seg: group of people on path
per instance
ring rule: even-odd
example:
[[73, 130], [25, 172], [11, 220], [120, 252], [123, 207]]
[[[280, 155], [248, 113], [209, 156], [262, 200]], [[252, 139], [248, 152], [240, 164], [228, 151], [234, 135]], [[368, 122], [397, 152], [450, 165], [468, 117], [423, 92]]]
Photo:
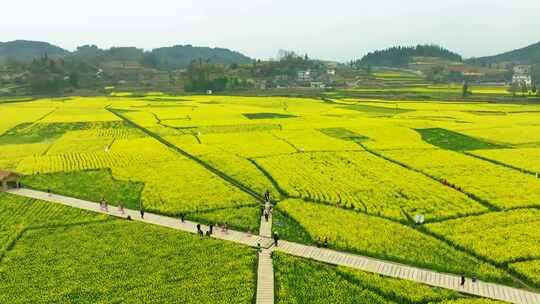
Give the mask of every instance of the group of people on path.
[[268, 222], [271, 214], [272, 214], [272, 207], [270, 204], [267, 208], [264, 204], [262, 207], [261, 205], [261, 211], [264, 217], [266, 222]]
[[[464, 275], [461, 275], [460, 280], [460, 286], [464, 287], [463, 286], [465, 285], [466, 279]], [[477, 282], [477, 278], [475, 277], [474, 277], [471, 279], [472, 283], [476, 283]]]
[[324, 241], [322, 238], [318, 237], [316, 242], [316, 246], [319, 247], [328, 248], [328, 238], [326, 237], [325, 236]]
[[[102, 199], [99, 204], [100, 206], [100, 210], [107, 212], [109, 211], [108, 205], [109, 206], [108, 202], [103, 198]], [[123, 215], [125, 214], [124, 204], [120, 202], [117, 206], [118, 212]]]
[[262, 213], [264, 217], [266, 222], [268, 222], [271, 214], [272, 214], [273, 204], [273, 203], [271, 199], [270, 192], [267, 190], [264, 194], [264, 201], [265, 201], [264, 205], [261, 205], [261, 213]]
[[[208, 225], [208, 229], [205, 233], [202, 229], [201, 223], [196, 225], [197, 230], [197, 234], [201, 236], [210, 236], [214, 234], [214, 229], [215, 225], [214, 224], [210, 224]], [[228, 230], [226, 222], [225, 224], [218, 225], [216, 226], [221, 228], [221, 232], [226, 233], [227, 233]], [[182, 218], [182, 222], [184, 222], [183, 216]]]

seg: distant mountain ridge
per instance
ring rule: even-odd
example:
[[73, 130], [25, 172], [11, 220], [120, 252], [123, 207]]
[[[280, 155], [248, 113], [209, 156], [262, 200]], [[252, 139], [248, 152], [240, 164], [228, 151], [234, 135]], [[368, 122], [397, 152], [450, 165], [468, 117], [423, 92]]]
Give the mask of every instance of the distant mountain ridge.
[[52, 58], [63, 57], [69, 55], [70, 52], [52, 44], [45, 42], [22, 40], [14, 40], [16, 41], [4, 42], [0, 42], [0, 61], [11, 59], [24, 62], [32, 61], [32, 59], [41, 57], [46, 55]]
[[167, 47], [157, 48], [151, 51], [147, 51], [134, 47], [115, 47], [108, 49], [101, 49], [94, 45], [86, 45], [79, 47], [74, 52], [70, 52], [57, 46], [44, 42], [19, 40], [8, 42], [0, 43], [0, 63], [10, 60], [26, 63], [30, 62], [34, 59], [42, 57], [46, 55], [50, 58], [63, 58], [67, 60], [80, 60], [90, 62], [97, 65], [101, 63], [113, 61], [138, 62], [144, 65], [163, 70], [172, 70], [186, 67], [193, 61], [197, 61], [210, 62], [216, 64], [250, 63], [252, 59], [238, 52], [223, 48], [197, 47], [190, 45], [178, 45], [171, 47]]
[[504, 62], [516, 62], [527, 64], [536, 63], [540, 63], [540, 42], [522, 48], [503, 53], [498, 55], [473, 58], [466, 60], [467, 63], [477, 65], [486, 65], [499, 63]]

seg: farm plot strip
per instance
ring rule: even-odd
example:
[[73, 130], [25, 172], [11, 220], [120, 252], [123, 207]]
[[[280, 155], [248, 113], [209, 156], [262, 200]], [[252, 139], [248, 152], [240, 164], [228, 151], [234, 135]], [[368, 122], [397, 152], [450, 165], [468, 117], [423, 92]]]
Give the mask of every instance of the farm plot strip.
[[187, 152], [170, 142], [166, 140], [162, 137], [143, 127], [114, 110], [109, 108], [106, 109], [123, 120], [128, 123], [139, 129], [149, 136], [157, 140], [163, 144], [168, 147], [199, 164], [214, 174], [236, 187], [260, 201], [262, 201], [262, 196], [258, 193], [249, 187], [237, 180], [223, 172], [212, 166], [203, 160]]
[[[505, 301], [518, 304], [527, 304], [540, 303], [540, 294], [506, 286], [478, 281], [474, 283], [468, 279], [464, 286], [459, 285], [459, 277], [453, 275], [367, 257], [285, 241], [281, 241], [276, 248], [270, 238], [232, 230], [222, 231], [218, 229], [211, 237], [223, 240], [231, 241], [254, 247], [260, 244], [263, 248], [260, 259], [266, 270], [261, 269], [260, 278], [268, 282], [273, 275], [273, 270], [269, 270], [266, 258], [270, 258], [270, 251], [279, 251], [304, 258], [308, 258], [335, 265], [345, 266], [366, 271], [417, 282], [433, 286], [455, 290], [467, 294]], [[146, 213], [143, 220], [138, 211], [125, 209], [123, 214], [112, 207], [108, 212], [100, 209], [99, 204], [78, 199], [26, 189], [13, 189], [8, 192], [13, 194], [56, 203], [122, 218], [129, 216], [134, 220], [193, 233], [197, 233], [196, 227], [197, 223], [188, 221], [182, 222], [178, 219], [169, 217]], [[269, 292], [267, 283], [261, 286], [261, 292]], [[201, 225], [202, 230], [208, 230], [206, 226]], [[270, 302], [256, 302], [260, 303], [272, 303]]]

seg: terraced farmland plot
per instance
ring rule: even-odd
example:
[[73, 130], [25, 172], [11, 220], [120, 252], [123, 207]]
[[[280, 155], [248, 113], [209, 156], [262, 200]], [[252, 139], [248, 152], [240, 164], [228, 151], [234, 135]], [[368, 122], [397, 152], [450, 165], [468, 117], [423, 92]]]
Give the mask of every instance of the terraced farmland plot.
[[57, 110], [43, 119], [42, 123], [66, 123], [89, 122], [93, 122], [97, 121], [108, 122], [119, 121], [119, 119], [111, 113], [105, 109], [106, 104], [102, 103], [107, 100], [101, 100], [93, 101], [85, 106], [76, 101], [70, 104], [65, 103], [59, 106]]
[[175, 161], [155, 162], [150, 166], [144, 163], [121, 167], [113, 167], [112, 171], [114, 177], [120, 180], [126, 180], [137, 181], [145, 184], [141, 198], [145, 209], [167, 214], [178, 215], [182, 213], [206, 211], [221, 208], [237, 207], [256, 204], [255, 199], [249, 195], [215, 175], [198, 164], [186, 158], [178, 157]]
[[503, 146], [487, 142], [452, 131], [440, 128], [430, 128], [426, 129], [417, 129], [416, 131], [422, 135], [423, 140], [433, 145], [444, 149], [458, 151], [472, 150], [489, 149], [500, 149], [505, 147]]
[[540, 285], [540, 260], [531, 260], [533, 261], [529, 261], [514, 263], [509, 265], [510, 268], [529, 280], [533, 282], [538, 285]]
[[[278, 209], [298, 223], [310, 236], [314, 240], [323, 240], [327, 238], [331, 248], [351, 251], [370, 256], [402, 262], [406, 264], [419, 266], [440, 271], [459, 274], [464, 273], [470, 276], [482, 277], [488, 280], [503, 281], [507, 279], [506, 275], [500, 270], [451, 247], [433, 237], [428, 236], [409, 227], [390, 221], [356, 212], [315, 203], [309, 203], [299, 200], [288, 200], [278, 203]], [[291, 230], [281, 223], [276, 222], [274, 226], [282, 238], [296, 241], [296, 233], [297, 229]]]
[[104, 220], [107, 216], [98, 215], [88, 212], [71, 208], [64, 206], [12, 195], [4, 193], [0, 193], [0, 256], [7, 250], [6, 246], [23, 232], [26, 228], [59, 225], [67, 225], [73, 223]]
[[115, 130], [128, 129], [128, 127], [121, 122], [112, 121], [114, 122], [102, 122], [89, 122], [49, 123], [45, 123], [41, 122], [37, 123], [25, 123], [17, 125], [6, 132], [0, 137], [0, 144], [19, 144], [45, 142], [51, 142], [59, 138], [66, 133], [72, 131], [90, 130], [103, 129]]
[[208, 145], [213, 146], [233, 154], [236, 154], [242, 157], [249, 158], [271, 155], [294, 153], [298, 151], [286, 142], [278, 138], [267, 132], [251, 132], [249, 133], [236, 133], [218, 134], [204, 135], [200, 136], [201, 142]]
[[479, 138], [483, 138], [497, 142], [515, 144], [521, 144], [540, 143], [540, 126], [529, 125], [525, 126], [513, 124], [515, 125], [510, 124], [511, 121], [507, 121], [508, 126], [500, 127], [502, 126], [492, 125], [488, 127], [478, 128], [469, 128], [459, 131], [462, 133]]
[[387, 122], [370, 121], [364, 125], [351, 126], [350, 129], [355, 132], [369, 138], [369, 140], [363, 141], [362, 144], [373, 149], [433, 149], [433, 146], [423, 141], [420, 134], [411, 128], [400, 126], [393, 123]]
[[269, 178], [250, 161], [247, 159], [231, 153], [223, 151], [215, 147], [203, 144], [193, 143], [185, 143], [191, 139], [183, 138], [179, 140], [177, 136], [175, 140], [173, 137], [172, 141], [177, 146], [188, 153], [197, 157], [206, 163], [232, 177], [256, 192], [261, 194], [268, 190], [274, 198], [279, 197], [279, 192], [274, 186]]
[[384, 156], [426, 173], [440, 180], [446, 179], [450, 183], [500, 208], [508, 208], [540, 205], [540, 179], [520, 172], [455, 152], [435, 149], [431, 150], [411, 150], [391, 150], [379, 151]]
[[104, 152], [108, 150], [113, 142], [113, 138], [101, 137], [89, 137], [85, 138], [78, 132], [68, 132], [60, 138], [53, 143], [51, 147], [47, 152], [48, 155], [54, 155], [74, 153], [81, 153]]
[[80, 141], [70, 136], [66, 139], [56, 141], [46, 155], [34, 155], [23, 159], [18, 165], [17, 170], [22, 173], [29, 174], [36, 174], [60, 172], [65, 172], [109, 168], [116, 168], [148, 163], [153, 162], [173, 161], [178, 157], [176, 153], [154, 139], [149, 137], [144, 138], [124, 139], [114, 140], [110, 138], [100, 139], [97, 138]]
[[0, 107], [0, 111], [2, 114], [2, 118], [0, 121], [0, 135], [22, 123], [29, 123], [38, 120], [49, 113], [54, 110], [54, 108], [44, 107], [36, 107], [32, 108], [26, 107], [21, 107], [13, 106], [16, 104], [9, 104], [3, 105], [3, 103]]
[[478, 254], [498, 263], [507, 263], [522, 260], [540, 259], [540, 236], [537, 231], [540, 231], [540, 210], [536, 209], [521, 209], [505, 212], [496, 212], [483, 215], [451, 220], [440, 223], [428, 224], [427, 228], [459, 245], [470, 249]]
[[281, 139], [289, 143], [300, 151], [332, 151], [355, 150], [362, 150], [359, 146], [353, 142], [330, 137], [318, 130], [284, 130], [282, 131], [273, 131], [272, 134]]
[[152, 156], [140, 154], [127, 154], [120, 152], [94, 152], [92, 153], [74, 153], [53, 155], [37, 156], [33, 156], [26, 158], [18, 164], [16, 171], [26, 174], [36, 174], [60, 172], [67, 172], [85, 170], [108, 168], [114, 168], [130, 166], [137, 164], [143, 164], [149, 161], [164, 161], [161, 155], [152, 155]]
[[0, 145], [0, 168], [11, 170], [15, 170], [20, 162], [27, 157], [44, 155], [47, 152], [51, 145], [51, 143], [35, 143], [31, 144], [8, 144]]
[[471, 151], [472, 154], [492, 160], [518, 168], [524, 170], [535, 172], [540, 172], [540, 148], [518, 148], [514, 149], [507, 149], [487, 150], [483, 150]]
[[256, 160], [277, 182], [290, 196], [344, 206], [370, 213], [401, 220], [412, 218], [417, 214], [424, 214], [428, 220], [437, 219], [486, 211], [485, 208], [461, 193], [419, 174], [377, 157], [367, 152], [337, 152], [333, 153], [306, 153], [260, 158]]
[[110, 169], [102, 169], [100, 170], [74, 171], [72, 172], [62, 172], [47, 174], [31, 175], [23, 177], [21, 181], [25, 187], [45, 191], [49, 190], [54, 193], [95, 202], [105, 199], [110, 205], [117, 205], [121, 203], [127, 208], [135, 209], [139, 208], [140, 195], [145, 184], [124, 180], [118, 180], [113, 178], [112, 173]]

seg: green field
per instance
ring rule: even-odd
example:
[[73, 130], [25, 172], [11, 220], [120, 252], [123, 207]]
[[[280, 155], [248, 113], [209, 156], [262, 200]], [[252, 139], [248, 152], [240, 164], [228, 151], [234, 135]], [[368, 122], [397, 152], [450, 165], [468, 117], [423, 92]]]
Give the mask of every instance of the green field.
[[231, 303], [231, 298], [236, 303], [252, 303], [255, 291], [256, 273], [256, 256], [254, 250], [241, 246], [200, 237], [180, 232], [107, 217], [39, 201], [27, 200], [0, 194], [0, 216], [2, 220], [1, 241], [3, 258], [0, 263], [0, 276], [3, 282], [0, 286], [0, 303], [68, 303], [117, 302], [130, 303], [153, 302], [211, 303]]

